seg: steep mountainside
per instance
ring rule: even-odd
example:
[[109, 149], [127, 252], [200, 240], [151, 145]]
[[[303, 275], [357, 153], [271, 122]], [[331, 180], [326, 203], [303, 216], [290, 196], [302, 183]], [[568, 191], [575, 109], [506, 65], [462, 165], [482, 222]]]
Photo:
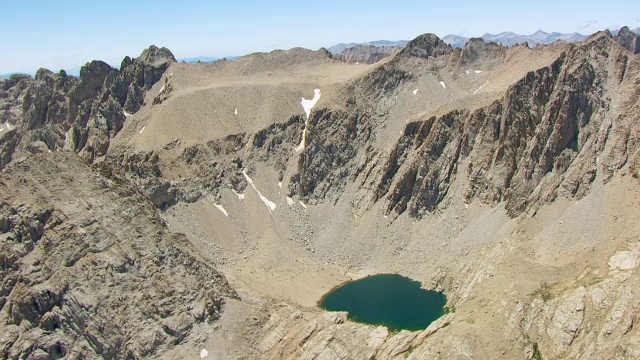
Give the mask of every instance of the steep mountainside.
[[[4, 153], [0, 180], [0, 239], [3, 288], [0, 299], [0, 322], [3, 327], [0, 354], [8, 358], [30, 357], [335, 359], [636, 358], [640, 355], [638, 292], [640, 182], [640, 64], [637, 35], [623, 27], [616, 36], [603, 31], [577, 43], [560, 42], [532, 48], [471, 39], [461, 48], [452, 47], [433, 34], [423, 34], [375, 64], [341, 61], [324, 49], [275, 51], [209, 64], [177, 64], [168, 50], [151, 47], [135, 60], [125, 59], [121, 70], [108, 69], [96, 62], [86, 65], [79, 80], [41, 70], [35, 79], [16, 77], [2, 83], [0, 147]], [[398, 273], [420, 281], [427, 288], [445, 292], [449, 313], [423, 331], [390, 333], [386, 328], [352, 323], [344, 313], [329, 313], [314, 306], [324, 293], [341, 282], [377, 273]]]
[[203, 259], [184, 237], [169, 232], [150, 201], [127, 182], [114, 177], [107, 178], [85, 164], [78, 157], [65, 153], [31, 155], [13, 162], [0, 175], [0, 238], [3, 288], [0, 297], [2, 333], [0, 349], [3, 358], [144, 358], [162, 355], [168, 349], [202, 336], [201, 324], [209, 324], [218, 319], [225, 297], [237, 297], [225, 278]]

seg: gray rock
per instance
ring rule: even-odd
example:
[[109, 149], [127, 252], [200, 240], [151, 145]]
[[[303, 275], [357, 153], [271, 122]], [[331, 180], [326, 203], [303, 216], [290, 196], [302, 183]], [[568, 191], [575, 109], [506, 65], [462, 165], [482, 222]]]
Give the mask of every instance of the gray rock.
[[557, 351], [561, 352], [571, 345], [575, 338], [579, 335], [584, 317], [585, 305], [584, 298], [585, 300], [586, 291], [584, 287], [579, 287], [559, 304], [555, 311], [551, 323], [547, 329], [547, 332]]

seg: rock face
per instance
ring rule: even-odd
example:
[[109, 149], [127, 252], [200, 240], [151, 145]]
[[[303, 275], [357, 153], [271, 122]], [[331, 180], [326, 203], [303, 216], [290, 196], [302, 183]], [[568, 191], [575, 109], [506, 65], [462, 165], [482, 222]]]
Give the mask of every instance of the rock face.
[[52, 151], [63, 148], [80, 153], [83, 158], [90, 162], [106, 153], [111, 139], [120, 131], [126, 118], [125, 111], [134, 114], [144, 102], [144, 92], [159, 80], [164, 72], [175, 59], [167, 49], [150, 46], [136, 59], [124, 58], [121, 70], [113, 69], [106, 63], [99, 61], [92, 61], [81, 68], [79, 78], [69, 76], [63, 71], [57, 74], [45, 69], [38, 70], [34, 79], [23, 75], [14, 75], [1, 83], [0, 94], [0, 121], [8, 124], [15, 130], [0, 134], [4, 139], [0, 145], [0, 169], [7, 165], [15, 151], [28, 152], [32, 148], [31, 144], [38, 142], [46, 144], [47, 149]]
[[[609, 34], [601, 33], [574, 47], [550, 66], [531, 73], [509, 88], [503, 99], [473, 111], [455, 111], [407, 125], [397, 144], [386, 156], [386, 160], [374, 161], [371, 153], [363, 164], [354, 163], [356, 148], [364, 148], [371, 135], [372, 124], [358, 120], [357, 115], [346, 113], [340, 115], [323, 110], [316, 110], [307, 143], [333, 141], [322, 137], [331, 131], [314, 129], [315, 124], [344, 129], [334, 132], [347, 136], [334, 144], [307, 148], [300, 163], [300, 175], [303, 179], [309, 173], [315, 184], [330, 181], [325, 185], [301, 186], [297, 191], [301, 197], [324, 198], [327, 189], [336, 190], [335, 176], [345, 179], [363, 173], [361, 203], [371, 204], [379, 200], [386, 201], [388, 213], [400, 214], [408, 210], [412, 216], [421, 217], [432, 211], [440, 204], [454, 180], [462, 171], [468, 179], [467, 197], [470, 202], [474, 197], [490, 203], [504, 201], [512, 216], [560, 196], [583, 196], [597, 175], [607, 179], [627, 164], [617, 153], [625, 147], [629, 156], [638, 152], [637, 142], [629, 142], [637, 116], [630, 112], [612, 113], [608, 99], [616, 93], [625, 94], [636, 92], [633, 84], [638, 75], [638, 58], [629, 58], [627, 50], [619, 46]], [[414, 55], [418, 57], [446, 55], [450, 50], [428, 34], [409, 44], [398, 56]], [[503, 53], [499, 45], [484, 45], [480, 50], [474, 40], [460, 53], [464, 62], [475, 62], [480, 56], [492, 62], [500, 60]], [[389, 84], [393, 71], [389, 69], [380, 75], [391, 89], [402, 81]], [[621, 130], [611, 135], [610, 130], [616, 117]], [[636, 108], [639, 104], [629, 99], [626, 108]], [[327, 164], [313, 160], [326, 157], [332, 162]], [[331, 113], [332, 121], [318, 121]], [[606, 51], [607, 57], [601, 57], [599, 51]], [[303, 183], [294, 179], [293, 184]]]
[[28, 358], [146, 358], [156, 356], [191, 337], [198, 337], [197, 324], [209, 323], [218, 319], [225, 297], [236, 297], [224, 277], [197, 255], [183, 236], [169, 233], [150, 202], [126, 182], [116, 177], [106, 179], [75, 156], [67, 153], [33, 155], [9, 165], [0, 176], [0, 258], [3, 288], [0, 293], [0, 322], [3, 334], [0, 343], [0, 357], [9, 359]]
[[635, 54], [640, 54], [640, 35], [632, 31], [626, 26], [620, 29], [616, 38], [616, 39], [620, 44], [622, 46], [631, 52]]

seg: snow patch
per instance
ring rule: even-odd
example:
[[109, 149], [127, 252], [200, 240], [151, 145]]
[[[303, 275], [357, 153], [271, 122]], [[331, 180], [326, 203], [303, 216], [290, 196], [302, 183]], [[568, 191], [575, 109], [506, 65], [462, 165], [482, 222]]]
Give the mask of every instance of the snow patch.
[[294, 200], [290, 197], [287, 197], [286, 200], [289, 206], [293, 206], [295, 204]]
[[131, 114], [127, 112], [125, 112], [127, 111], [123, 109], [123, 113], [125, 117], [129, 117], [133, 115]]
[[413, 94], [416, 95], [418, 91], [418, 88], [417, 88], [413, 90]]
[[200, 358], [202, 359], [208, 357], [209, 354], [207, 350], [206, 349], [202, 349], [200, 352]]
[[470, 70], [466, 70], [465, 72], [468, 76], [470, 74]]
[[234, 113], [236, 115], [238, 115], [238, 110], [239, 109], [235, 108]]
[[272, 212], [276, 209], [276, 204], [268, 199], [258, 190], [253, 181], [246, 173], [246, 170], [243, 170], [243, 174], [245, 178], [247, 181], [256, 192], [260, 198], [265, 204], [271, 213]]
[[158, 94], [158, 95], [162, 94], [165, 89], [165, 84], [163, 84]]
[[283, 184], [280, 180], [278, 183], [278, 187], [281, 189], [283, 185]]
[[237, 192], [234, 190], [231, 191], [238, 197], [239, 201], [242, 201], [244, 199], [245, 195]]
[[473, 71], [477, 74], [482, 73], [482, 71], [480, 70], [475, 70]]
[[142, 134], [144, 131], [146, 127], [142, 127], [140, 131], [139, 130], [139, 134]]
[[308, 123], [309, 118], [311, 110], [316, 104], [319, 100], [321, 95], [320, 89], [314, 89], [314, 97], [310, 100], [302, 98], [301, 100], [301, 104], [303, 108], [306, 115], [305, 126], [302, 135], [301, 143], [295, 148], [296, 152], [300, 152], [305, 148], [306, 142], [306, 135]]
[[444, 88], [446, 89], [446, 83], [445, 85], [444, 81], [440, 81], [440, 85]]
[[169, 77], [172, 77], [173, 75], [173, 73], [171, 73], [170, 72]]
[[220, 204], [213, 203], [214, 206], [219, 210], [226, 216], [228, 217], [229, 216], [228, 213], [224, 207]]
[[480, 90], [488, 84], [489, 84], [489, 81], [486, 81], [485, 84], [481, 85], [478, 89], [473, 92], [474, 95], [480, 91]]
[[307, 209], [307, 205], [305, 204], [301, 201], [299, 201], [300, 205], [305, 209]]

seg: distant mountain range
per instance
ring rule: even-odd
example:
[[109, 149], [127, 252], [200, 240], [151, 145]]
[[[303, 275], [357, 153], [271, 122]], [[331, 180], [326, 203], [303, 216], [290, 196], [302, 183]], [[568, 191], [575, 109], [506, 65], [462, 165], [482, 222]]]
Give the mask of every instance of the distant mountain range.
[[354, 47], [358, 45], [380, 47], [401, 47], [407, 44], [410, 41], [406, 40], [393, 41], [385, 40], [378, 40], [376, 41], [367, 42], [359, 43], [342, 43], [332, 46], [326, 49], [332, 54], [336, 54], [340, 53], [346, 49]]
[[550, 44], [556, 41], [560, 40], [568, 42], [574, 42], [581, 41], [587, 38], [587, 36], [579, 33], [570, 33], [564, 34], [556, 32], [548, 33], [539, 30], [533, 34], [529, 35], [521, 35], [510, 32], [504, 32], [496, 35], [490, 34], [484, 34], [481, 38], [487, 41], [495, 42], [505, 46], [510, 46], [527, 43], [532, 47], [542, 44]]
[[240, 56], [215, 57], [212, 57], [202, 56], [200, 57], [192, 57], [177, 59], [178, 62], [195, 63], [199, 62], [208, 63], [215, 62], [224, 59], [232, 61], [236, 60], [240, 58]]
[[[560, 33], [556, 32], [548, 33], [540, 30], [530, 35], [522, 35], [511, 32], [504, 32], [497, 34], [485, 34], [480, 37], [488, 42], [495, 42], [507, 47], [515, 45], [527, 43], [532, 47], [542, 44], [550, 44], [556, 41], [560, 40], [568, 42], [576, 42], [586, 39], [587, 36], [579, 33]], [[346, 49], [355, 47], [359, 45], [381, 47], [390, 47], [394, 46], [399, 47], [406, 45], [408, 41], [404, 40], [395, 41], [381, 40], [361, 43], [343, 43], [332, 46], [327, 49], [332, 54], [339, 54]], [[442, 37], [443, 41], [455, 48], [462, 48], [468, 42], [470, 38], [453, 34]], [[617, 29], [613, 30], [609, 30], [615, 37], [619, 30]], [[633, 32], [640, 34], [640, 27], [633, 30]]]

